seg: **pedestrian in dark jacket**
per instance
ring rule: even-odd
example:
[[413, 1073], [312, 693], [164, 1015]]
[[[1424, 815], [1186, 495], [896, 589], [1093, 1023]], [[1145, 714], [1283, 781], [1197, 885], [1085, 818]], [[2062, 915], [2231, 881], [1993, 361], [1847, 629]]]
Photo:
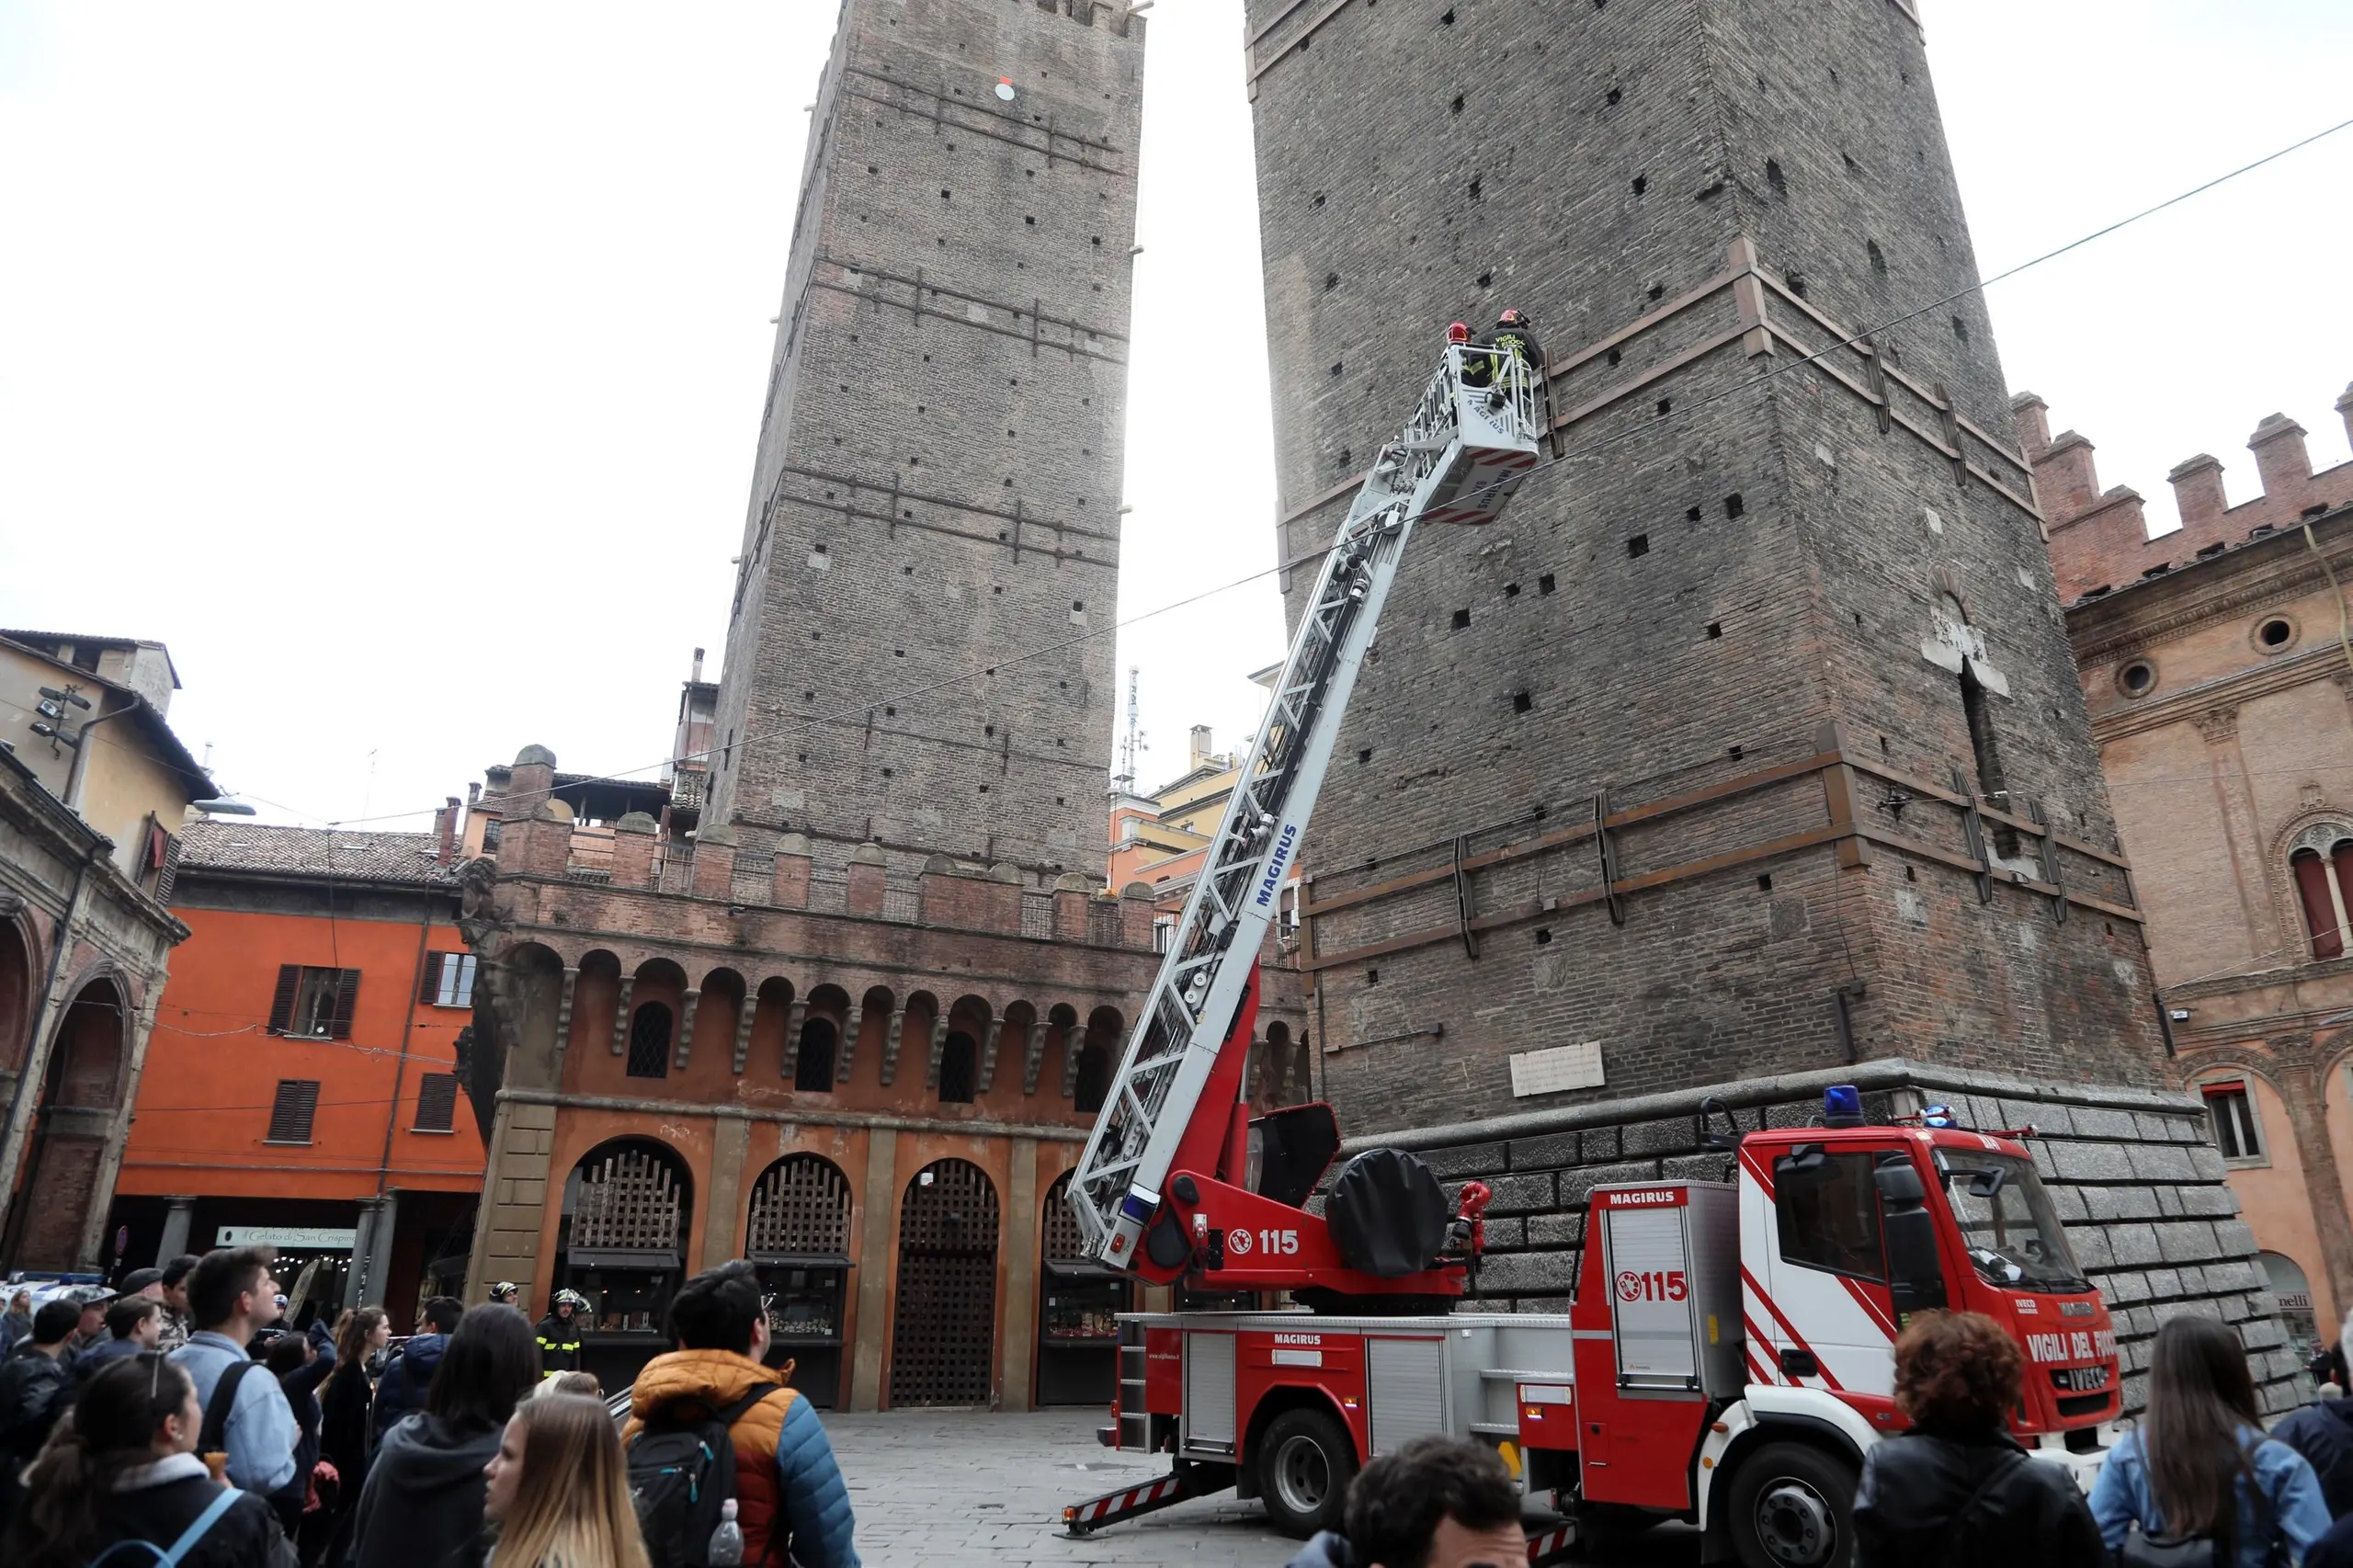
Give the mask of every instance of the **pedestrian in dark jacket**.
[[376, 1387], [372, 1430], [378, 1442], [403, 1417], [423, 1408], [449, 1339], [465, 1309], [460, 1301], [447, 1296], [432, 1298], [423, 1311], [425, 1331], [411, 1337], [388, 1361]]
[[145, 1351], [160, 1349], [161, 1302], [142, 1296], [124, 1296], [109, 1305], [105, 1321], [108, 1337], [74, 1358], [71, 1367], [76, 1388], [86, 1384], [108, 1366]]
[[295, 1418], [299, 1435], [295, 1449], [297, 1482], [308, 1488], [321, 1453], [322, 1408], [315, 1391], [334, 1370], [336, 1351], [324, 1324], [314, 1323], [307, 1335], [284, 1335], [271, 1346], [264, 1363], [278, 1379]]
[[84, 1389], [28, 1474], [27, 1500], [0, 1542], [0, 1559], [14, 1568], [82, 1568], [120, 1543], [143, 1542], [155, 1551], [116, 1553], [115, 1561], [130, 1565], [153, 1562], [201, 1521], [202, 1530], [179, 1562], [179, 1568], [293, 1568], [293, 1554], [266, 1499], [216, 1483], [194, 1452], [203, 1417], [193, 1381], [183, 1369], [152, 1351], [112, 1361]]
[[1518, 1489], [1494, 1449], [1476, 1440], [1433, 1435], [1412, 1439], [1364, 1466], [1346, 1493], [1341, 1519], [1345, 1535], [1322, 1530], [1292, 1559], [1290, 1568], [1369, 1568], [1372, 1564], [1460, 1568], [1466, 1564], [1518, 1564], [1527, 1560]]
[[323, 1494], [324, 1507], [305, 1519], [297, 1550], [305, 1563], [324, 1562], [339, 1568], [348, 1555], [351, 1522], [367, 1477], [372, 1446], [369, 1414], [372, 1388], [367, 1369], [369, 1359], [390, 1338], [389, 1322], [381, 1307], [362, 1307], [347, 1312], [337, 1324], [335, 1369], [321, 1390], [321, 1459], [335, 1470], [336, 1481], [332, 1498]]
[[2271, 1437], [2290, 1447], [2304, 1457], [2316, 1474], [2331, 1516], [2340, 1519], [2353, 1511], [2353, 1398], [2323, 1398], [2289, 1415], [2271, 1430]]
[[40, 1451], [64, 1404], [72, 1376], [65, 1348], [79, 1322], [80, 1307], [72, 1301], [51, 1300], [35, 1312], [32, 1331], [0, 1361], [0, 1526], [6, 1525], [19, 1497], [19, 1474]]
[[0, 1316], [0, 1356], [4, 1356], [30, 1333], [32, 1324], [31, 1293], [28, 1290], [19, 1289], [11, 1296], [6, 1312]]
[[484, 1532], [485, 1467], [498, 1451], [504, 1429], [517, 1404], [540, 1380], [539, 1354], [529, 1321], [510, 1307], [484, 1304], [466, 1312], [448, 1341], [422, 1412], [403, 1419], [380, 1442], [355, 1516], [352, 1568], [479, 1568], [486, 1550]]
[[1854, 1568], [1918, 1568], [1938, 1563], [2001, 1564], [2003, 1568], [2101, 1568], [2108, 1559], [2098, 1528], [2074, 1480], [2058, 1465], [2034, 1460], [2008, 1434], [2006, 1424], [2019, 1397], [2024, 1358], [2015, 1343], [1994, 1320], [1977, 1313], [1938, 1312], [1917, 1314], [1896, 1341], [1894, 1402], [1913, 1429], [1869, 1450], [1856, 1500]]

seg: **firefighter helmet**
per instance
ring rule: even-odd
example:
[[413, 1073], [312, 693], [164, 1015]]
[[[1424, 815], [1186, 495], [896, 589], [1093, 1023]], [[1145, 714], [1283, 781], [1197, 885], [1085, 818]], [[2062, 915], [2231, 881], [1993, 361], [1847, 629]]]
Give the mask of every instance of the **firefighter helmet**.
[[1515, 307], [1504, 309], [1498, 315], [1497, 324], [1498, 327], [1510, 327], [1526, 328], [1531, 324], [1527, 313]]
[[490, 1290], [489, 1300], [492, 1303], [511, 1304], [518, 1302], [520, 1298], [520, 1288], [513, 1282], [502, 1280], [494, 1284]]
[[567, 1288], [556, 1291], [551, 1300], [551, 1309], [571, 1306], [576, 1312], [585, 1311], [590, 1306], [585, 1297], [578, 1291]]

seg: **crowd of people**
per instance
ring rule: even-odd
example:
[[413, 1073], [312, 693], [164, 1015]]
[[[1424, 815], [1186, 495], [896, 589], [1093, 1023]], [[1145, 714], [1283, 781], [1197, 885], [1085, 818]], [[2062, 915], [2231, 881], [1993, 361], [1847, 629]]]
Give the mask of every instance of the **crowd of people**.
[[99, 1562], [170, 1568], [674, 1568], [707, 1562], [722, 1537], [743, 1563], [859, 1568], [849, 1498], [822, 1423], [782, 1369], [768, 1367], [765, 1299], [754, 1267], [741, 1260], [696, 1277], [679, 1290], [667, 1316], [673, 1349], [650, 1360], [633, 1385], [626, 1432], [618, 1425], [595, 1376], [580, 1369], [584, 1300], [565, 1290], [534, 1325], [511, 1286], [472, 1309], [444, 1296], [424, 1305], [419, 1333], [394, 1347], [385, 1311], [363, 1305], [300, 1333], [285, 1329], [268, 1249], [238, 1246], [132, 1273], [113, 1291], [86, 1288], [32, 1307], [21, 1293], [0, 1324], [0, 1560], [13, 1568], [81, 1568]]
[[[1915, 1316], [1896, 1341], [1894, 1401], [1909, 1429], [1869, 1449], [1854, 1504], [1853, 1568], [2353, 1568], [2353, 1401], [2324, 1383], [2321, 1397], [2265, 1431], [2245, 1353], [2236, 1334], [2216, 1319], [2185, 1314], [2164, 1324], [2150, 1349], [2146, 1410], [2108, 1455], [2087, 1498], [2063, 1467], [2034, 1460], [2008, 1431], [2026, 1367], [2017, 1341], [1987, 1316], [1936, 1311]], [[1341, 1530], [1317, 1535], [1292, 1561], [1290, 1568], [1498, 1568], [1524, 1561], [1520, 1489], [1495, 1450], [1478, 1440], [1427, 1436], [1373, 1460], [1356, 1475], [1344, 1500]]]

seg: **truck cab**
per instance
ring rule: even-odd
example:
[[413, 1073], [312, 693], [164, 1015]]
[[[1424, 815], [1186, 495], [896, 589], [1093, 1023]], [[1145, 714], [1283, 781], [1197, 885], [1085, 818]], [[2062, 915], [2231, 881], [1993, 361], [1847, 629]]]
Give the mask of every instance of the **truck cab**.
[[2027, 1149], [2013, 1138], [1943, 1126], [1868, 1126], [1854, 1124], [1754, 1132], [1739, 1139], [1734, 1182], [1632, 1182], [1593, 1191], [1572, 1319], [1576, 1330], [1574, 1380], [1522, 1386], [1518, 1441], [1531, 1485], [1549, 1486], [1589, 1522], [1670, 1513], [1705, 1527], [1713, 1558], [1735, 1558], [1754, 1568], [1836, 1568], [1851, 1552], [1851, 1505], [1864, 1453], [1908, 1425], [1894, 1403], [1893, 1344], [1914, 1313], [1936, 1309], [1979, 1312], [2005, 1326], [2028, 1365], [2012, 1433], [2040, 1460], [2063, 1465], [2086, 1489], [2104, 1457], [2120, 1392], [2114, 1335], [2105, 1305], [2075, 1261]]

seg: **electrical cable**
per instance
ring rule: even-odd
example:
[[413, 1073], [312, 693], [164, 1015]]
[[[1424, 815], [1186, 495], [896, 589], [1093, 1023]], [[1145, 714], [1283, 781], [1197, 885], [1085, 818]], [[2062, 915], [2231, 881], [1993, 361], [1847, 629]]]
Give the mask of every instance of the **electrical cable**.
[[[1825, 347], [1699, 398], [1688, 407], [1693, 411], [1759, 390], [1782, 376], [2075, 251], [2353, 127], [2348, 118], [2045, 252]], [[929, 682], [824, 714], [800, 717], [766, 731], [752, 731], [731, 744], [741, 744], [777, 738], [820, 722], [851, 719], [884, 703], [907, 699], [995, 675], [997, 670], [1040, 659], [1245, 586], [1300, 562], [1287, 561], [1135, 616]], [[1656, 428], [1642, 424], [1540, 461], [1514, 476], [1466, 493], [1464, 499], [1523, 480], [1528, 474], [1563, 466]], [[631, 777], [693, 757], [707, 763], [719, 745], [699, 752], [666, 756], [642, 765], [573, 781], [573, 788], [584, 783], [627, 783]], [[438, 808], [329, 820], [328, 828], [422, 816]], [[512, 803], [536, 808], [528, 797], [517, 796]]]

